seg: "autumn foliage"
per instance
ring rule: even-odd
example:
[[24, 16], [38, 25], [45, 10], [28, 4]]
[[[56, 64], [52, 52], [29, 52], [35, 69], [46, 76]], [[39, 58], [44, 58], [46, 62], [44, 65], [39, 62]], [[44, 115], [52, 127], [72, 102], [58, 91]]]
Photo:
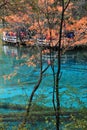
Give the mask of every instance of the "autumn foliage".
[[[76, 9], [77, 7], [76, 5], [71, 2], [69, 5], [69, 6], [65, 13], [65, 16], [68, 16], [68, 18], [65, 18], [63, 29], [63, 34], [62, 45], [67, 45], [69, 44], [71, 46], [82, 46], [86, 45], [87, 47], [87, 16], [84, 16], [79, 19], [75, 19], [72, 14], [72, 9]], [[38, 21], [35, 20], [38, 18], [32, 18], [36, 15], [33, 14], [37, 12], [33, 12], [31, 7], [27, 4], [26, 5], [26, 12], [24, 12], [19, 10], [16, 14], [12, 14], [8, 16], [5, 17], [5, 21], [6, 21], [12, 25], [11, 28], [13, 25], [13, 29], [14, 28], [20, 25], [29, 25], [28, 28], [29, 29], [34, 30], [32, 29], [36, 29], [38, 34], [39, 33], [41, 32], [39, 31], [42, 31], [43, 34], [49, 37], [50, 36], [50, 32], [48, 27], [44, 28], [44, 24], [46, 21], [46, 19], [39, 21], [39, 25], [38, 26]], [[58, 35], [59, 31], [58, 33], [58, 27], [56, 28], [51, 29], [51, 37], [53, 37], [53, 39], [58, 40], [59, 36]], [[46, 9], [44, 0], [40, 0], [38, 4], [40, 8], [42, 8], [44, 14], [46, 10]], [[66, 37], [65, 36], [65, 32], [70, 32], [73, 31], [75, 35], [75, 37], [70, 39]], [[62, 8], [61, 5], [56, 8], [52, 8], [52, 9], [49, 7], [48, 8], [49, 13], [52, 10], [52, 11], [56, 9], [61, 13]], [[54, 0], [52, 0], [50, 1], [47, 2], [52, 4]], [[35, 38], [39, 37], [38, 36], [38, 35], [34, 37]], [[40, 13], [43, 13], [41, 11]], [[42, 15], [40, 14], [38, 14], [40, 15]], [[36, 9], [37, 11], [37, 8]], [[55, 22], [55, 19], [54, 20]], [[40, 29], [41, 27], [41, 30]]]

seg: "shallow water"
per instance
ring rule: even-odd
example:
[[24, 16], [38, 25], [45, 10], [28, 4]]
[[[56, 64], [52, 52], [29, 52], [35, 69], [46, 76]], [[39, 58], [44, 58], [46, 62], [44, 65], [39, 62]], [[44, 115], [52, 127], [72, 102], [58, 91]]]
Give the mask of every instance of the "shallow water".
[[[29, 60], [32, 59], [32, 55], [35, 56], [38, 54], [38, 50], [31, 48], [22, 48], [7, 46], [0, 46], [0, 103], [7, 104], [18, 104], [27, 105], [28, 101], [28, 97], [31, 93], [34, 87], [38, 80], [39, 76], [40, 65], [39, 64], [39, 55], [33, 61], [33, 62]], [[76, 108], [87, 107], [87, 101], [86, 103], [87, 95], [87, 52], [83, 51], [79, 51], [75, 52], [67, 52], [69, 53], [63, 55], [61, 59], [62, 64], [61, 66], [61, 70], [60, 89], [59, 88], [60, 95], [60, 101], [61, 107]], [[52, 102], [53, 84], [52, 79], [52, 72], [50, 66], [49, 69], [45, 72], [43, 76], [43, 80], [38, 90], [35, 94], [35, 96], [33, 102], [42, 105], [51, 107], [53, 105]], [[3, 109], [1, 106], [0, 113], [10, 112], [9, 111], [9, 109]], [[43, 59], [43, 67], [44, 69], [47, 65], [47, 59]], [[57, 68], [56, 63], [56, 58], [55, 61], [55, 72]]]

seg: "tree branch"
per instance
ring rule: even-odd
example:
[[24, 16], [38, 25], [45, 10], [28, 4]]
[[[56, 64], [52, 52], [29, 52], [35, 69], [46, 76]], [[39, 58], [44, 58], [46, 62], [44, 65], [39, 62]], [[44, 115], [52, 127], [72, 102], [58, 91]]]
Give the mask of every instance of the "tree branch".
[[68, 0], [68, 1], [64, 9], [64, 13], [67, 8], [71, 0]]

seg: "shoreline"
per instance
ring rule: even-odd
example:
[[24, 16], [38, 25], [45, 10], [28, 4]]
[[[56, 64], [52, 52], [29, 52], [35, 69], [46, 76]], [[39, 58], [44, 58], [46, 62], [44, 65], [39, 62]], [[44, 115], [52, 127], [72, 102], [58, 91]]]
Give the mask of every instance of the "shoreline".
[[[77, 45], [79, 44], [75, 45], [77, 44], [74, 45], [74, 43], [72, 47], [72, 45], [64, 47], [61, 47], [61, 50], [67, 50], [64, 52], [69, 51], [80, 51], [85, 50], [83, 51], [87, 50], [87, 44], [83, 44]], [[12, 43], [6, 43], [0, 40], [0, 45], [4, 46], [4, 45], [8, 46], [17, 47], [28, 47], [26, 48], [31, 47], [33, 47], [37, 46], [37, 45], [31, 44], [19, 44], [21, 45], [15, 44], [15, 45]], [[46, 46], [40, 46], [38, 45], [38, 46], [44, 49], [52, 49], [56, 51], [58, 50], [58, 47], [52, 46], [54, 47]]]

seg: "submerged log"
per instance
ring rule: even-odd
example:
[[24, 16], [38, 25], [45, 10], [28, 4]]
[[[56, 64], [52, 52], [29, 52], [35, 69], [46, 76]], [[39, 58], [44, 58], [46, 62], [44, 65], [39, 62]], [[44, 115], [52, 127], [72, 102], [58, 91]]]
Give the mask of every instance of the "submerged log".
[[[30, 117], [29, 115], [28, 121], [36, 120], [39, 121], [40, 120], [41, 121], [45, 119], [45, 117], [48, 117], [50, 120], [50, 118], [55, 116], [55, 112], [53, 111], [42, 111], [44, 112], [36, 111], [38, 112], [34, 111], [32, 112], [30, 112]], [[11, 114], [0, 114], [0, 122], [4, 122], [3, 121], [5, 122], [10, 121], [11, 122], [18, 121], [22, 121], [24, 119], [25, 115], [25, 113], [13, 113]], [[83, 118], [86, 114], [87, 116], [87, 112], [60, 112], [61, 121], [62, 120], [66, 120], [70, 118], [72, 117], [70, 116], [75, 116], [77, 118]]]

